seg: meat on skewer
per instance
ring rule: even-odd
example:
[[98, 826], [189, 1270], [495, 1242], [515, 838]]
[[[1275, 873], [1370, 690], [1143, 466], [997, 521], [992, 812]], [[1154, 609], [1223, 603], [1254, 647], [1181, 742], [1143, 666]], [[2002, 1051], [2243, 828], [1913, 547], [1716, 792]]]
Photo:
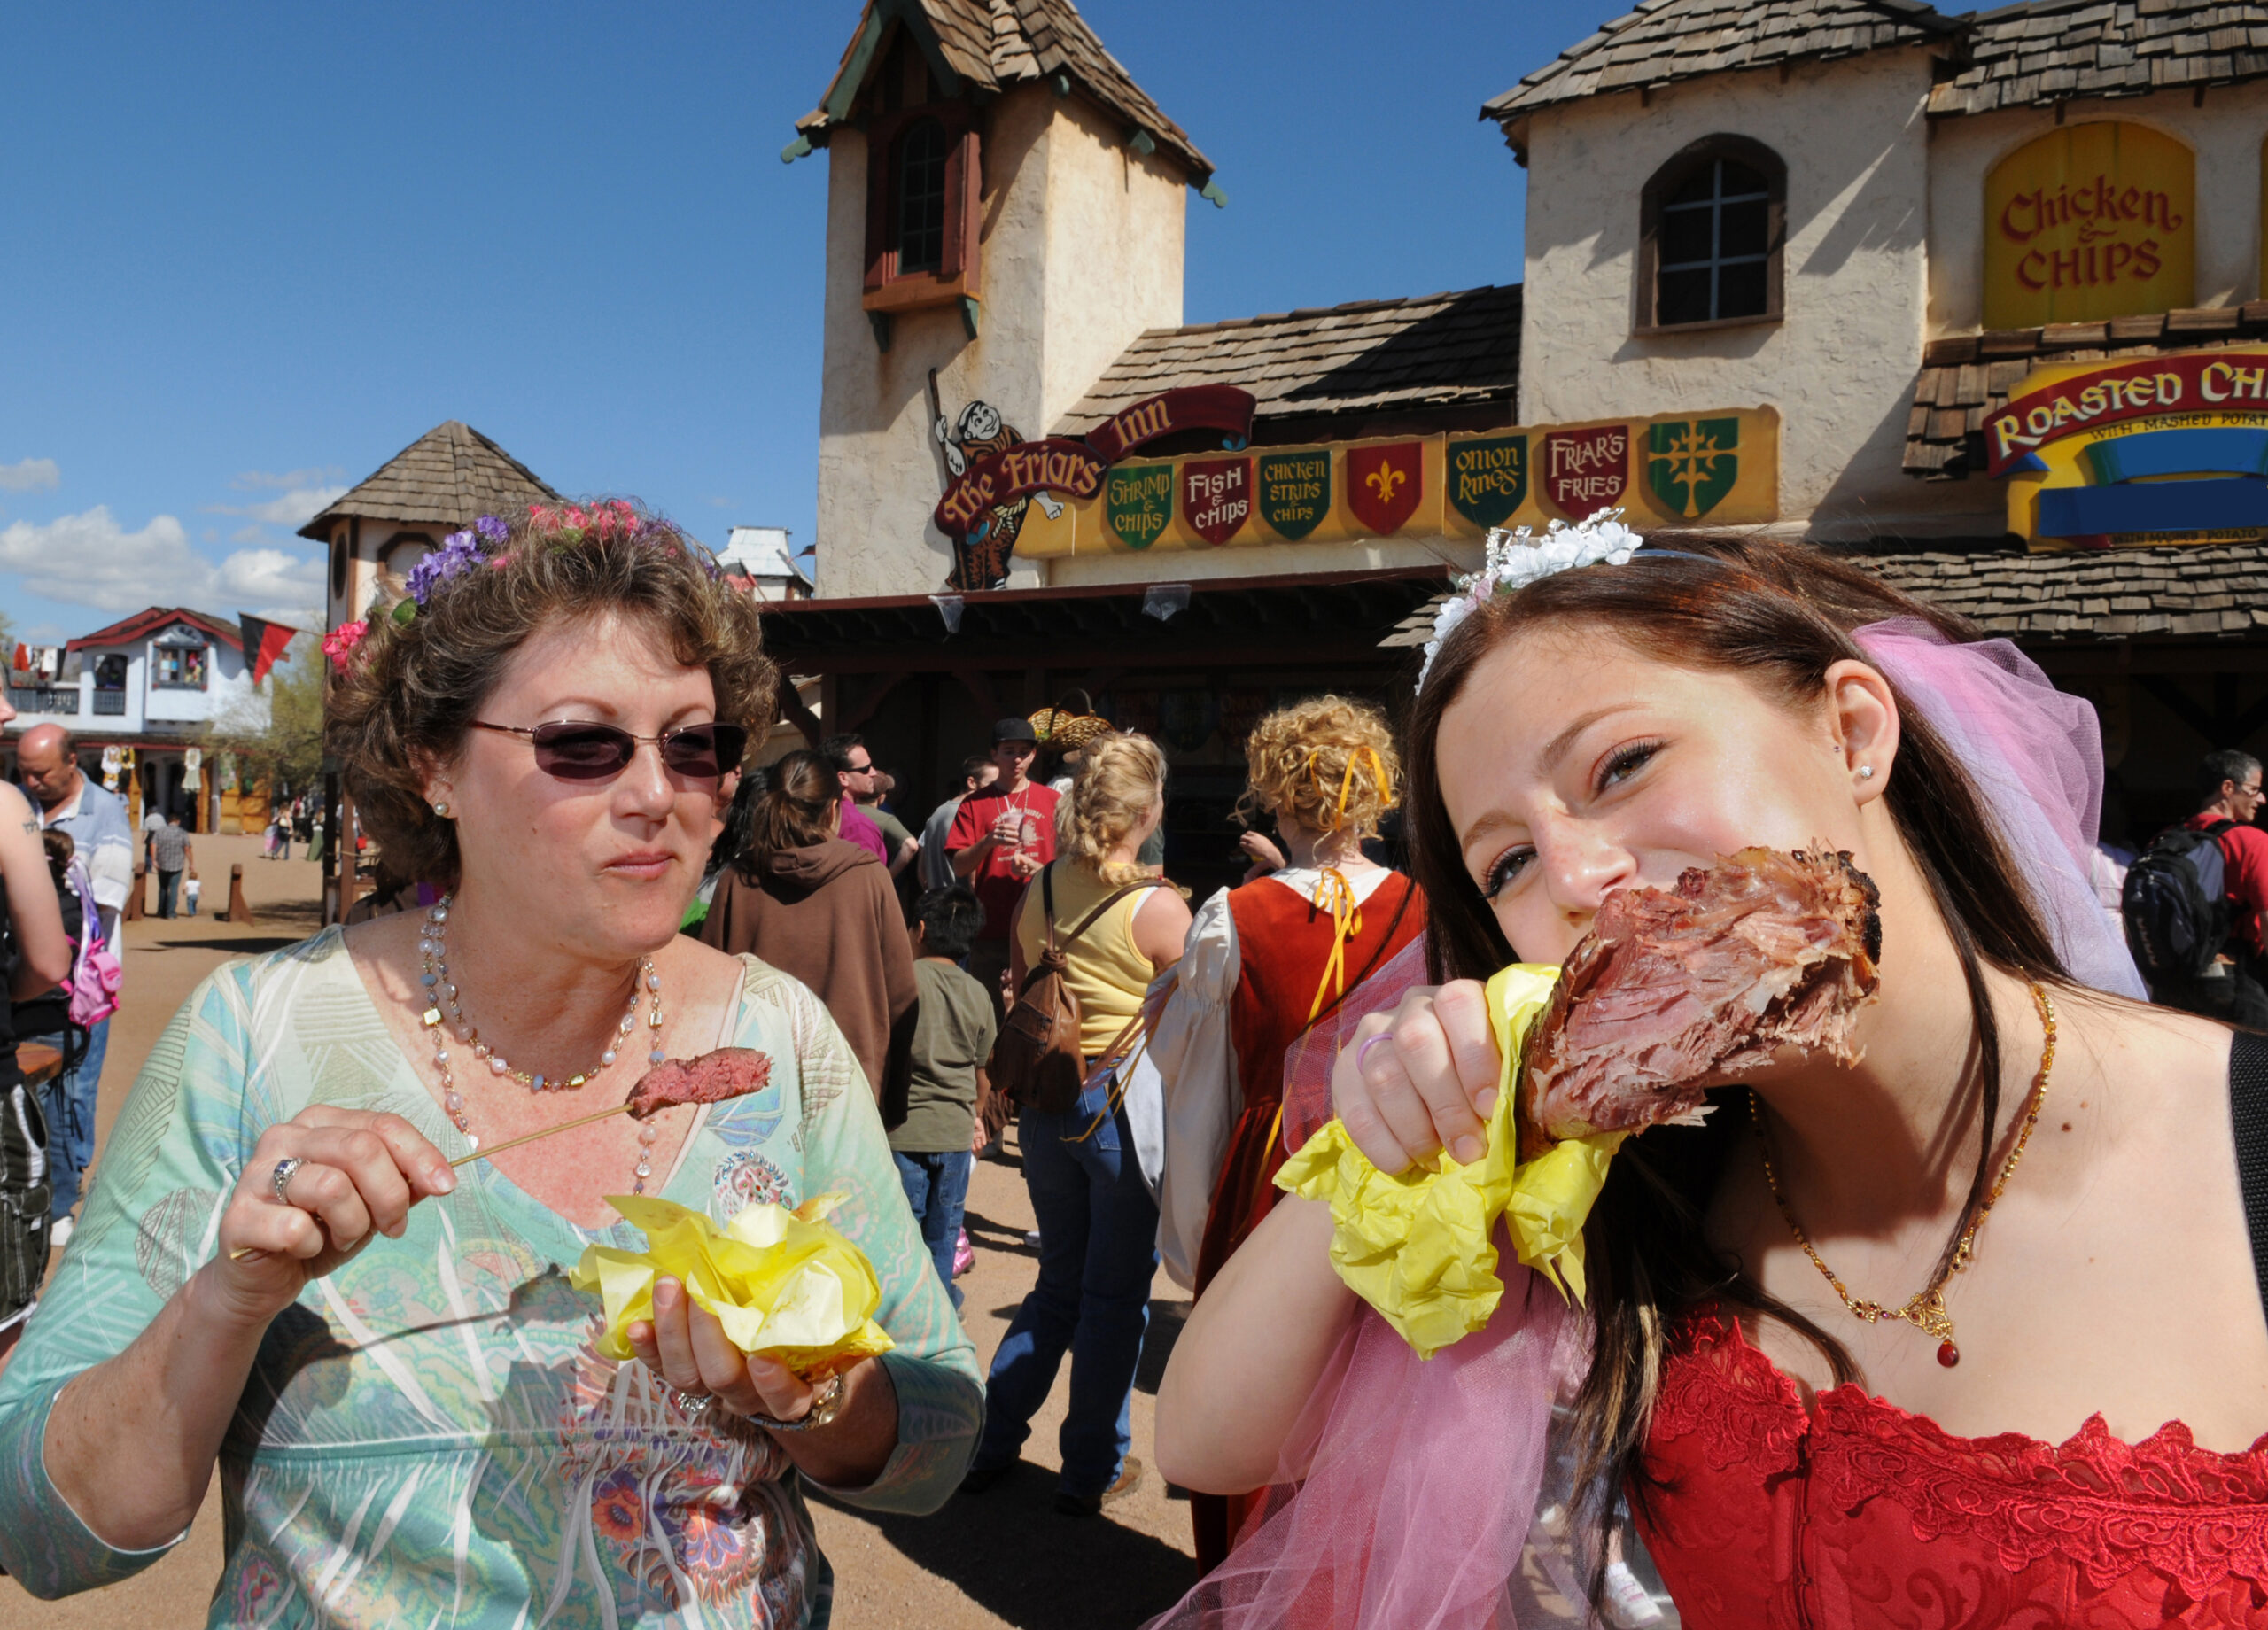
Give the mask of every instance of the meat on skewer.
[[1705, 1103], [1705, 1087], [1765, 1064], [1783, 1046], [1857, 1062], [1851, 1033], [1858, 1013], [1876, 994], [1880, 940], [1877, 889], [1845, 853], [1749, 849], [1683, 873], [1673, 890], [1634, 887], [1609, 896], [1573, 954], [1528, 1043], [1522, 1107], [1523, 1145], [1643, 1127], [1691, 1117]]
[[664, 1108], [679, 1106], [718, 1103], [757, 1091], [768, 1083], [773, 1062], [765, 1052], [747, 1048], [726, 1047], [684, 1060], [671, 1060], [651, 1068], [633, 1086], [624, 1108], [634, 1119], [643, 1120]]

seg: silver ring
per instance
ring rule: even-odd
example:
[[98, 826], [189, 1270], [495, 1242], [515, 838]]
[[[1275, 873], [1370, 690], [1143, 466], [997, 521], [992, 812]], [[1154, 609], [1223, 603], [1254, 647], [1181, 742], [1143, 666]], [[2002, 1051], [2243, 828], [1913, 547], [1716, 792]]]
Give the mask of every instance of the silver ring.
[[699, 1418], [717, 1401], [713, 1393], [696, 1393], [672, 1388], [672, 1399], [680, 1411], [690, 1418]]
[[278, 1160], [271, 1175], [271, 1185], [275, 1197], [279, 1203], [289, 1205], [286, 1190], [291, 1178], [306, 1162], [301, 1157], [291, 1156]]

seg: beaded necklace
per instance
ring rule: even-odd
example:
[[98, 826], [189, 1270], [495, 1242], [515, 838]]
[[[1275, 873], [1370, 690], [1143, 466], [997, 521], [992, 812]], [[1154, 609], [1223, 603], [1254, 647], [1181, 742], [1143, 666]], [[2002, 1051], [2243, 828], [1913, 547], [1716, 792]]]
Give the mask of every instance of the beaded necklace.
[[[664, 1020], [659, 976], [650, 959], [641, 959], [628, 1004], [618, 1022], [616, 1037], [592, 1067], [563, 1078], [518, 1070], [482, 1039], [463, 1011], [459, 987], [450, 977], [446, 961], [447, 925], [453, 896], [445, 896], [428, 910], [418, 943], [422, 963], [420, 979], [428, 1003], [421, 1016], [423, 1027], [433, 1033], [434, 1063], [442, 1083], [444, 1108], [472, 1148], [479, 1147], [480, 1137], [471, 1129], [465, 1098], [454, 1078], [450, 1030], [460, 1044], [470, 1045], [477, 1059], [485, 1061], [494, 1077], [513, 1079], [532, 1092], [573, 1091], [584, 1088], [617, 1061], [618, 1051], [634, 1029], [641, 994], [648, 1001], [647, 1024], [651, 1036], [648, 1062], [656, 1066], [667, 1060], [657, 1034]], [[652, 1153], [659, 1130], [649, 1119], [640, 1125], [633, 1192], [642, 1194], [652, 1170]]]

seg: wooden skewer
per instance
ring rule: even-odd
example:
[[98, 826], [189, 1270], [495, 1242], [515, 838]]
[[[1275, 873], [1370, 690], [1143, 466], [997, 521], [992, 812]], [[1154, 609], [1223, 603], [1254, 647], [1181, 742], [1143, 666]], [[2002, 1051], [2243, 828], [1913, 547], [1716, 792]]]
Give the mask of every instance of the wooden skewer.
[[[453, 1169], [485, 1160], [501, 1151], [598, 1122], [625, 1113], [630, 1108], [630, 1102], [626, 1098], [623, 1103], [563, 1122], [479, 1148], [450, 1162]], [[230, 1253], [230, 1261], [239, 1261], [255, 1253], [255, 1248], [236, 1249]]]
[[594, 1124], [625, 1112], [630, 1108], [627, 1099], [623, 1103], [589, 1114], [481, 1147], [450, 1162], [452, 1168], [459, 1168], [487, 1159], [497, 1153], [570, 1130]]

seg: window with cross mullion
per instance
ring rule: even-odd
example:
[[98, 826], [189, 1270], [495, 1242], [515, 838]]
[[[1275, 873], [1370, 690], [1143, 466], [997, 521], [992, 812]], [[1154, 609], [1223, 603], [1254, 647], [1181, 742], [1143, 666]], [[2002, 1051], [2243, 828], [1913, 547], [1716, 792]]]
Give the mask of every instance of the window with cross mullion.
[[1656, 322], [1664, 325], [1759, 315], [1767, 311], [1771, 193], [1767, 179], [1753, 168], [1726, 158], [1703, 163], [1660, 206]]

